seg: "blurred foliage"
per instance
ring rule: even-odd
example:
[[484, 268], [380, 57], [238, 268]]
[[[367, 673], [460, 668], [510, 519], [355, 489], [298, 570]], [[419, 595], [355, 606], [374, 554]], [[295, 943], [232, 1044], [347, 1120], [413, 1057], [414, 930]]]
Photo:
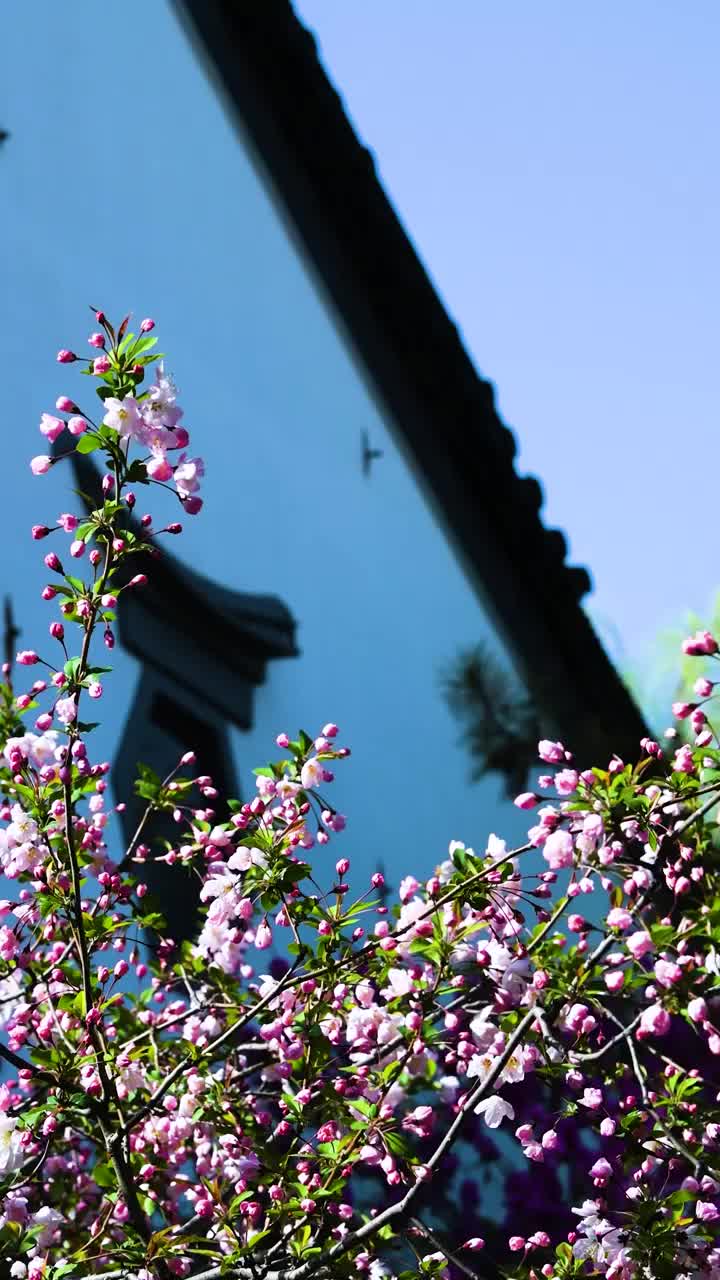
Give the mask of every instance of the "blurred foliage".
[[681, 624], [661, 630], [653, 646], [654, 661], [641, 665], [631, 665], [620, 672], [624, 683], [644, 713], [655, 735], [661, 737], [670, 725], [677, 730], [678, 740], [687, 738], [687, 723], [671, 719], [668, 708], [672, 701], [697, 701], [692, 687], [699, 676], [706, 676], [715, 681], [719, 680], [717, 659], [686, 656], [682, 652], [682, 642], [689, 634], [706, 629], [720, 637], [720, 592], [719, 588], [708, 612], [702, 615], [692, 611], [687, 612]]
[[503, 777], [508, 795], [512, 797], [524, 788], [529, 769], [536, 760], [539, 733], [537, 713], [523, 686], [508, 666], [484, 643], [460, 651], [441, 676], [441, 684], [448, 706], [463, 726], [462, 739], [471, 759], [471, 779], [476, 782], [489, 773], [498, 773]]

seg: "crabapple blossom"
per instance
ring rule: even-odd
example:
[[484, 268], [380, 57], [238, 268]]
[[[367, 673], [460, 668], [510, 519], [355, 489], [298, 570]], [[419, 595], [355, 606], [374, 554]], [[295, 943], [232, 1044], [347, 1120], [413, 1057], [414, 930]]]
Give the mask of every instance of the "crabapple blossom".
[[[336, 765], [351, 755], [334, 721], [274, 740], [284, 757], [259, 770], [246, 802], [224, 799], [187, 749], [164, 778], [144, 765], [138, 784], [142, 820], [128, 848], [117, 847], [109, 788], [109, 762], [97, 758], [87, 706], [104, 691], [96, 649], [114, 642], [111, 626], [125, 590], [151, 582], [153, 556], [137, 565], [135, 550], [153, 553], [157, 532], [182, 532], [174, 520], [135, 519], [133, 483], [156, 484], [156, 499], [199, 512], [203, 462], [192, 454], [174, 380], [152, 354], [154, 321], [143, 320], [136, 335], [97, 310], [89, 386], [102, 399], [102, 421], [64, 394], [40, 425], [49, 440], [68, 427], [67, 454], [90, 447], [101, 463], [97, 507], [32, 525], [33, 539], [69, 537], [66, 547], [43, 558], [57, 578], [41, 594], [56, 611], [48, 627], [67, 659], [32, 683], [27, 668], [41, 661], [35, 649], [23, 650], [0, 684], [0, 870], [9, 883], [0, 904], [0, 1142], [0, 1268], [15, 1280], [108, 1275], [137, 1280], [226, 1276], [233, 1280], [301, 1280], [396, 1275], [409, 1246], [422, 1274], [447, 1275], [462, 1251], [485, 1251], [489, 1274], [530, 1280], [590, 1273], [612, 1280], [719, 1276], [720, 1164], [718, 875], [712, 803], [720, 799], [713, 711], [683, 698], [674, 711], [696, 734], [669, 754], [645, 737], [633, 757], [576, 763], [563, 743], [544, 737], [537, 752], [549, 769], [515, 802], [534, 813], [527, 843], [514, 851], [498, 836], [453, 842], [431, 875], [397, 863], [391, 890], [378, 870], [363, 889], [351, 883], [352, 843], [327, 862], [321, 848], [328, 839], [352, 842], [352, 827], [329, 799]], [[182, 894], [198, 893], [198, 929], [189, 939], [171, 939], [148, 887], [156, 870]], [[507, 1173], [508, 1210], [504, 1223], [473, 1174], [477, 1156]], [[714, 658], [719, 648], [711, 632], [700, 631], [682, 646], [691, 657]], [[563, 1188], [577, 1182], [584, 1188], [578, 1205], [564, 1202]], [[695, 697], [714, 699], [715, 683], [701, 675]], [[462, 1211], [440, 1228], [447, 1201]], [[30, 464], [40, 474], [56, 463], [43, 457]]]

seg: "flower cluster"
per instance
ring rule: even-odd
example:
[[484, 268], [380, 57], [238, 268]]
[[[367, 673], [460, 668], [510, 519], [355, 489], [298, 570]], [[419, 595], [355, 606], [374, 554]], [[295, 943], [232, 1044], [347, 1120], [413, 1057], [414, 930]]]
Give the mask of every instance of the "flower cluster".
[[[143, 765], [136, 788], [146, 807], [134, 838], [124, 851], [109, 848], [108, 762], [93, 760], [83, 701], [100, 699], [106, 668], [94, 665], [93, 642], [101, 635], [109, 649], [123, 592], [144, 586], [158, 548], [151, 520], [135, 517], [135, 486], [173, 484], [186, 511], [199, 511], [200, 459], [190, 458], [175, 387], [161, 364], [149, 391], [140, 390], [153, 342], [145, 320], [137, 338], [99, 313], [86, 374], [95, 379], [103, 410], [97, 423], [66, 396], [57, 403], [67, 420], [44, 415], [40, 429], [54, 445], [67, 429], [75, 450], [100, 454], [97, 506], [32, 527], [34, 539], [70, 535], [69, 558], [49, 553], [43, 598], [60, 606], [50, 629], [52, 655], [23, 649], [0, 685], [0, 865], [9, 885], [0, 912], [0, 1260], [13, 1280], [170, 1280], [284, 1280], [477, 1275], [475, 1254], [483, 1253], [483, 1275], [530, 1280], [597, 1275], [612, 1280], [720, 1280], [720, 912], [715, 808], [720, 800], [720, 747], [705, 709], [716, 683], [699, 676], [696, 705], [677, 704], [674, 714], [692, 722], [694, 739], [680, 747], [643, 739], [636, 760], [583, 768], [560, 741], [539, 743], [542, 773], [515, 803], [532, 816], [526, 844], [515, 850], [491, 834], [478, 851], [456, 840], [429, 880], [403, 875], [394, 904], [380, 872], [354, 886], [346, 819], [331, 803], [334, 772], [350, 755], [335, 724], [275, 740], [281, 757], [255, 772], [255, 796], [245, 803], [221, 797], [190, 749], [163, 778]], [[176, 868], [180, 893], [197, 884], [201, 920], [195, 938], [177, 944], [142, 878], [154, 861]], [[498, 1162], [503, 1134], [509, 1222], [463, 1173]], [[719, 647], [709, 632], [686, 641], [685, 653], [717, 662]], [[39, 665], [44, 674], [18, 691], [13, 681]], [[32, 463], [40, 474], [67, 452]]]

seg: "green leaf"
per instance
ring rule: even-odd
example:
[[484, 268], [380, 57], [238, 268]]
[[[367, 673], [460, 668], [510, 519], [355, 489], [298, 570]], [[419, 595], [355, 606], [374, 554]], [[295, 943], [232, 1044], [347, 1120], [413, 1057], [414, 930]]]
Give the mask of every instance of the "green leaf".
[[101, 1162], [94, 1166], [92, 1170], [92, 1176], [97, 1185], [103, 1188], [114, 1188], [116, 1185], [116, 1178], [113, 1170], [110, 1164]]
[[86, 433], [79, 438], [77, 442], [75, 451], [81, 455], [89, 454], [102, 447], [102, 441], [94, 434]]

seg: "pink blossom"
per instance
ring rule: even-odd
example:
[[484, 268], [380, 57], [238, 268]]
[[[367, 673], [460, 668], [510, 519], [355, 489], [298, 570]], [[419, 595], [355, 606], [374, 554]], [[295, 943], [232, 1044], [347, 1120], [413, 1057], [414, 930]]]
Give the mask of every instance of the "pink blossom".
[[79, 415], [74, 415], [67, 421], [67, 426], [69, 433], [75, 437], [81, 436], [87, 430], [88, 426], [86, 419]]
[[77, 704], [75, 695], [72, 695], [58, 700], [55, 707], [55, 712], [58, 719], [61, 723], [67, 725], [74, 721], [77, 715]]
[[102, 375], [108, 372], [111, 367], [111, 361], [107, 355], [103, 355], [93, 360], [93, 373], [96, 375]]
[[67, 349], [61, 349], [57, 354], [57, 362], [62, 363], [70, 363], [76, 361], [78, 357], [71, 351]]
[[625, 973], [621, 970], [617, 969], [610, 972], [606, 973], [604, 979], [607, 990], [614, 994], [621, 990], [624, 984], [625, 978]]
[[720, 1217], [720, 1211], [714, 1203], [697, 1200], [695, 1208], [695, 1215], [699, 1221], [708, 1222], [716, 1222]]
[[670, 1028], [671, 1021], [669, 1013], [659, 1004], [653, 1004], [643, 1012], [637, 1034], [640, 1039], [649, 1036], [664, 1036]]
[[593, 1180], [596, 1186], [604, 1186], [608, 1182], [612, 1175], [612, 1167], [607, 1159], [601, 1157], [590, 1168], [589, 1173]]
[[6, 926], [0, 927], [0, 957], [7, 962], [11, 961], [15, 956], [19, 949], [19, 945], [17, 937], [14, 931]]
[[419, 888], [418, 882], [414, 876], [406, 876], [401, 880], [398, 892], [401, 902], [405, 903], [417, 893]]
[[538, 744], [538, 754], [541, 760], [547, 763], [557, 763], [565, 759], [565, 748], [561, 742], [555, 742], [548, 740], [541, 740]]
[[684, 745], [676, 751], [673, 762], [673, 769], [679, 772], [690, 773], [694, 772], [694, 764], [692, 752], [692, 748], [688, 745]]
[[654, 975], [659, 984], [665, 988], [669, 988], [682, 979], [682, 969], [675, 963], [660, 959], [654, 965]]
[[610, 928], [616, 928], [623, 931], [631, 927], [633, 923], [633, 918], [630, 912], [623, 908], [615, 907], [608, 912], [606, 920], [607, 924]]
[[639, 960], [648, 953], [654, 950], [654, 944], [651, 935], [645, 931], [641, 930], [634, 933], [625, 939], [625, 944], [635, 960]]
[[576, 770], [572, 769], [565, 769], [555, 773], [554, 784], [559, 795], [564, 796], [570, 795], [577, 789], [579, 776]]
[[303, 789], [308, 790], [316, 788], [322, 784], [325, 778], [325, 771], [321, 761], [316, 757], [311, 757], [303, 765], [301, 771], [301, 781]]
[[199, 483], [205, 472], [204, 462], [200, 457], [188, 458], [183, 452], [174, 471], [174, 477], [177, 490], [181, 498], [188, 498], [199, 490]]
[[578, 1100], [579, 1105], [584, 1106], [591, 1110], [597, 1110], [604, 1102], [602, 1090], [597, 1088], [586, 1088], [581, 1096]]
[[43, 413], [41, 417], [40, 426], [41, 433], [52, 443], [58, 438], [65, 428], [65, 421], [47, 413]]
[[31, 470], [34, 475], [41, 475], [47, 473], [52, 465], [52, 459], [47, 455], [37, 455], [31, 460], [30, 465]]
[[558, 830], [550, 834], [545, 841], [542, 850], [543, 856], [552, 870], [556, 870], [573, 866], [574, 859], [574, 848], [572, 836], [565, 830]]
[[580, 1003], [574, 1003], [565, 1015], [565, 1025], [571, 1030], [577, 1032], [581, 1031], [584, 1023], [590, 1012], [587, 1005]]

